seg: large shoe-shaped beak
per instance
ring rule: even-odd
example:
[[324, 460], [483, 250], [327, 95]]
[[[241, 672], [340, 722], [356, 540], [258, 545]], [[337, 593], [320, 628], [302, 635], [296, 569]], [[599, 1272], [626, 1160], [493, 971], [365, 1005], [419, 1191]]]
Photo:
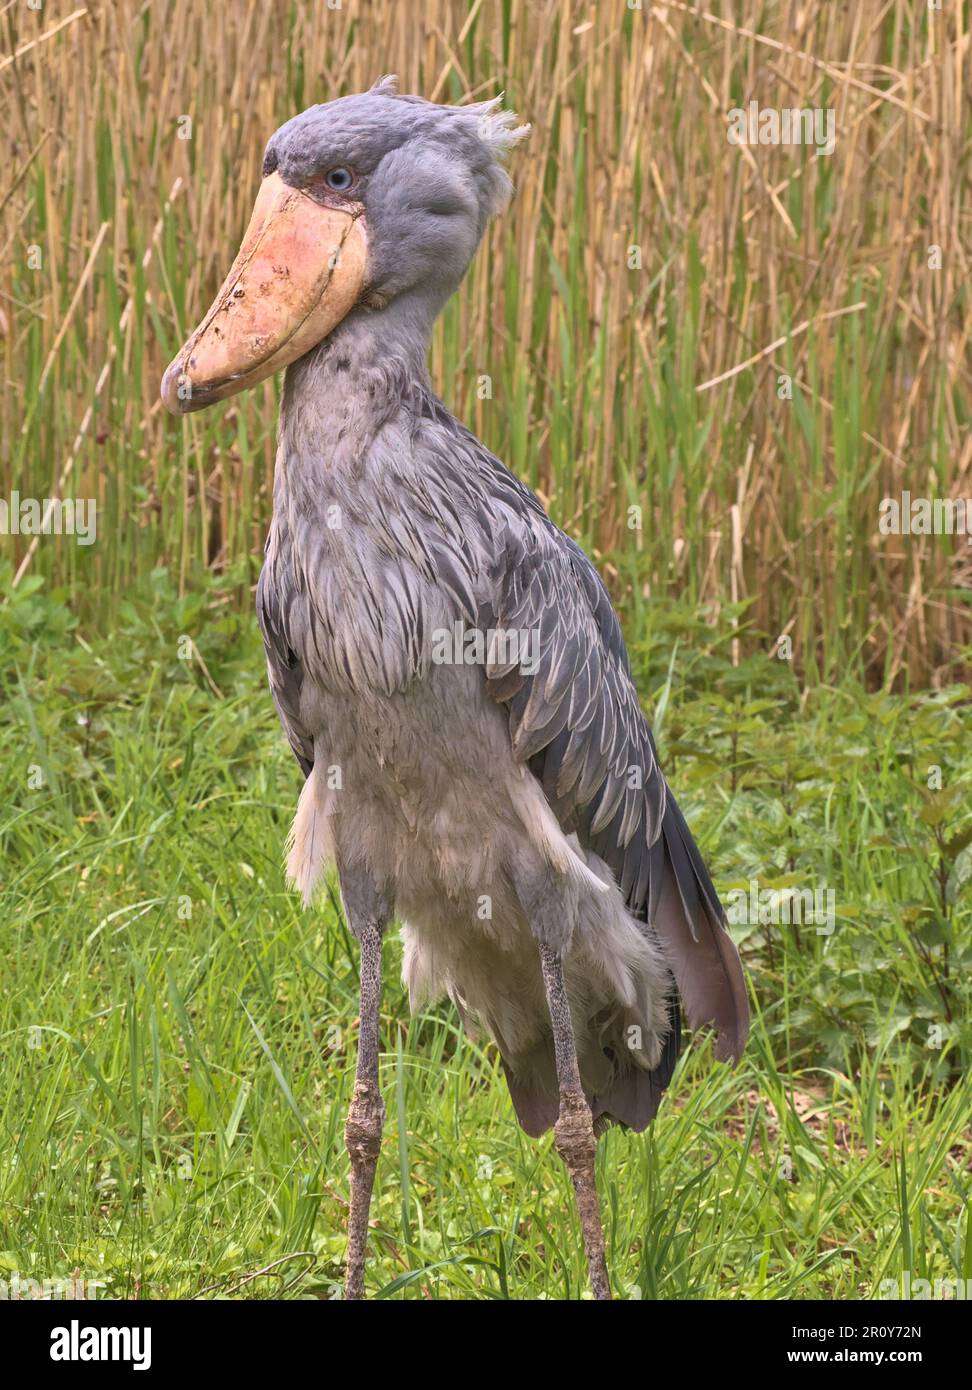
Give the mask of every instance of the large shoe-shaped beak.
[[324, 206], [304, 192], [286, 185], [277, 172], [264, 178], [240, 251], [211, 308], [164, 373], [161, 390], [163, 404], [175, 415], [197, 410], [255, 384], [299, 358], [331, 332], [359, 299], [365, 276], [368, 245], [362, 213]]

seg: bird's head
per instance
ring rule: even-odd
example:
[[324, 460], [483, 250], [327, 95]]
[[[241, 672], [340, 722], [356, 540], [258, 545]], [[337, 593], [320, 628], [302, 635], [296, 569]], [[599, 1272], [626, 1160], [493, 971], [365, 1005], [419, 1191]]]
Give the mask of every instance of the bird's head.
[[317, 345], [356, 307], [378, 309], [405, 293], [418, 292], [437, 310], [460, 283], [491, 215], [505, 207], [512, 188], [503, 163], [510, 148], [529, 131], [495, 101], [460, 108], [396, 94], [394, 79], [386, 78], [366, 93], [312, 107], [280, 126], [267, 145], [259, 194], [238, 255], [212, 306], [164, 373], [162, 401], [175, 414], [187, 413], [239, 392], [288, 365]]

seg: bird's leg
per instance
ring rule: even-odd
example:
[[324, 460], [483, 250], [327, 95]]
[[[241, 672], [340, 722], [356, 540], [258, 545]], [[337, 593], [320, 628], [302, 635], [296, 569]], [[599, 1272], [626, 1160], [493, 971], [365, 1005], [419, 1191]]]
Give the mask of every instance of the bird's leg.
[[597, 1300], [611, 1300], [599, 1204], [595, 1182], [595, 1139], [591, 1111], [581, 1084], [573, 1030], [563, 972], [563, 954], [561, 949], [541, 941], [539, 947], [542, 973], [553, 1034], [559, 1092], [559, 1112], [554, 1131], [556, 1148], [567, 1167], [573, 1184], [582, 1230], [588, 1269], [594, 1295]]
[[364, 1297], [364, 1270], [370, 1205], [385, 1113], [379, 1083], [379, 1021], [382, 937], [390, 911], [369, 877], [360, 872], [340, 875], [345, 910], [351, 930], [360, 943], [360, 995], [358, 1057], [353, 1095], [346, 1122], [345, 1139], [351, 1166], [345, 1299], [356, 1300]]

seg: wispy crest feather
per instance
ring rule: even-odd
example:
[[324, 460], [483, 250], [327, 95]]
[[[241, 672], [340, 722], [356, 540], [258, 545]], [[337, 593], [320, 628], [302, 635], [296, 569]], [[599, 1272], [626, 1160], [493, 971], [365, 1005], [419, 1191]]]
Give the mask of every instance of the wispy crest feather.
[[504, 94], [482, 101], [460, 106], [440, 105], [428, 102], [424, 98], [399, 94], [397, 75], [387, 73], [377, 80], [369, 90], [368, 94], [433, 108], [461, 125], [466, 134], [475, 136], [486, 149], [495, 165], [495, 175], [493, 180], [491, 213], [501, 212], [508, 203], [514, 187], [505, 169], [505, 165], [512, 149], [530, 134], [531, 124], [517, 124], [518, 118], [515, 112], [502, 106]]

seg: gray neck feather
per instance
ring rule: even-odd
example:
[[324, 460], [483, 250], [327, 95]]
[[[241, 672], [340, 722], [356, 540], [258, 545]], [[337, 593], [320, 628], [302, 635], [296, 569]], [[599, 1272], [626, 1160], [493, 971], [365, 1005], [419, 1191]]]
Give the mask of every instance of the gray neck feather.
[[292, 476], [299, 457], [323, 459], [333, 466], [362, 457], [384, 422], [431, 391], [426, 359], [433, 325], [442, 303], [425, 289], [402, 293], [381, 309], [357, 308], [323, 342], [287, 369], [283, 390], [280, 425], [280, 445]]

